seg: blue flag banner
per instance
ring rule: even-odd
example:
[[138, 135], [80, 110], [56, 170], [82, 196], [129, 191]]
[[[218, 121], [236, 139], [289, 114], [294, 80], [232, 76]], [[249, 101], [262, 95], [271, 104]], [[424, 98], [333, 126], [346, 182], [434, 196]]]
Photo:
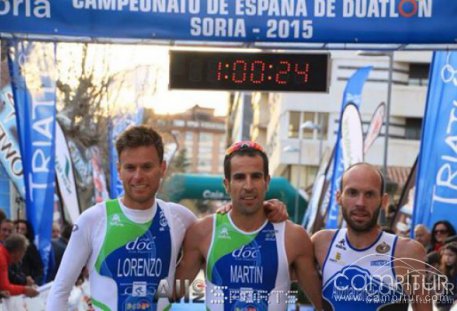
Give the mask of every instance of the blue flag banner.
[[8, 60], [11, 76], [18, 128], [21, 153], [22, 155], [26, 194], [25, 198], [27, 218], [31, 223], [36, 233], [35, 242], [40, 252], [45, 269], [45, 280], [49, 259], [49, 255], [51, 248], [51, 231], [53, 219], [55, 168], [55, 116], [56, 112], [55, 103], [55, 57], [54, 44], [23, 41], [9, 41], [9, 47]]
[[141, 124], [143, 119], [143, 109], [139, 108], [136, 114], [125, 114], [119, 113], [118, 115], [111, 119], [110, 125], [109, 144], [110, 170], [110, 197], [113, 199], [119, 196], [123, 195], [123, 186], [121, 181], [119, 178], [117, 170], [118, 156], [115, 146], [115, 143], [119, 135], [126, 129], [130, 126]]
[[2, 164], [0, 162], [0, 207], [8, 218], [11, 218], [10, 211], [10, 180]]
[[10, 85], [6, 85], [0, 92], [0, 163], [3, 165], [5, 172], [14, 184], [21, 197], [25, 199], [25, 188], [22, 162], [17, 132], [16, 116], [13, 95]]
[[361, 102], [361, 97], [363, 86], [372, 68], [371, 66], [358, 69], [350, 78], [347, 83], [343, 96], [342, 106], [339, 118], [340, 122], [336, 141], [332, 178], [330, 186], [330, 196], [327, 211], [327, 215], [326, 228], [338, 228], [338, 221], [339, 209], [336, 200], [336, 194], [340, 186], [340, 181], [344, 168], [341, 138], [342, 135], [341, 130], [341, 123], [343, 112], [348, 104], [352, 103], [359, 109]]
[[430, 229], [437, 220], [449, 220], [457, 229], [457, 52], [435, 52], [433, 58], [425, 112], [418, 166], [413, 213], [412, 229], [417, 224], [426, 224]]
[[299, 43], [314, 42], [337, 43], [443, 43], [454, 44], [457, 37], [457, 1], [431, 0], [346, 0], [342, 1], [328, 0], [132, 0], [25, 0], [1, 0], [0, 5], [0, 33], [29, 34], [54, 39], [58, 36], [65, 36], [93, 38], [104, 38], [236, 42], [272, 42]]

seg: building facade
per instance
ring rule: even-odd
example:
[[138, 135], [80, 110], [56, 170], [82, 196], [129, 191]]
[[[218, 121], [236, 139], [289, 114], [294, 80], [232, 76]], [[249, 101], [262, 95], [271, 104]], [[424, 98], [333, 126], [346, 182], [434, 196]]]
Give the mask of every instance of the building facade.
[[[293, 184], [303, 189], [309, 189], [314, 180], [320, 160], [326, 153], [330, 153], [334, 145], [338, 128], [342, 98], [347, 81], [357, 69], [366, 66], [374, 66], [364, 86], [360, 109], [364, 132], [368, 129], [372, 114], [381, 102], [388, 103], [389, 70], [389, 55], [392, 55], [392, 76], [387, 157], [387, 169], [389, 178], [400, 185], [404, 183], [418, 153], [421, 128], [425, 105], [431, 52], [403, 52], [368, 54], [352, 51], [331, 51], [330, 56], [329, 93], [300, 93], [296, 92], [280, 93], [252, 93], [252, 113], [251, 138], [265, 145], [269, 154], [271, 175], [287, 177]], [[365, 160], [380, 167], [384, 165], [385, 126], [383, 126], [381, 134], [365, 156]]]
[[226, 117], [214, 116], [214, 109], [200, 107], [197, 105], [182, 113], [162, 115], [154, 114], [152, 110], [147, 110], [145, 114], [146, 123], [152, 126], [161, 132], [166, 139], [170, 140], [170, 136], [177, 141], [178, 148], [178, 152], [185, 150], [185, 156], [189, 165], [186, 171], [190, 173], [221, 174], [223, 171], [223, 160], [226, 147]]

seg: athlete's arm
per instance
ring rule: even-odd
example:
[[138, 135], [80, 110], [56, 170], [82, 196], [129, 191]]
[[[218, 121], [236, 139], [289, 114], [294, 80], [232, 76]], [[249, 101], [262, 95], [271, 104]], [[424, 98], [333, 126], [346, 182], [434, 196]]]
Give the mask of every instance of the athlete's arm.
[[395, 271], [397, 275], [402, 277], [404, 288], [411, 296], [413, 300], [412, 307], [414, 311], [432, 311], [432, 293], [427, 290], [426, 281], [426, 272], [425, 261], [426, 253], [424, 248], [421, 244], [414, 240], [402, 238], [398, 238], [394, 255], [395, 265]]
[[315, 263], [313, 246], [309, 237], [305, 230], [301, 227], [290, 222], [286, 222], [286, 252], [292, 268], [298, 280], [298, 283], [314, 306], [318, 310], [322, 310], [321, 281], [316, 270]]
[[68, 298], [82, 269], [86, 264], [91, 253], [90, 232], [92, 223], [88, 221], [88, 216], [83, 214], [78, 220], [74, 227], [67, 247], [65, 251], [55, 279], [50, 291], [47, 301], [46, 310], [50, 311], [61, 310], [68, 310]]
[[322, 269], [323, 264], [332, 240], [334, 235], [337, 232], [334, 230], [320, 230], [312, 235], [311, 240], [313, 247], [315, 259], [318, 264], [320, 269]]
[[[205, 249], [207, 250], [209, 246], [208, 238], [211, 237], [212, 223], [212, 217], [206, 217], [198, 221], [191, 225], [185, 235], [183, 246], [183, 255], [178, 265], [176, 273], [176, 280], [181, 282], [183, 285], [185, 280], [193, 281], [202, 267], [205, 261]], [[178, 299], [184, 294], [184, 286], [180, 286], [181, 291], [175, 293]]]

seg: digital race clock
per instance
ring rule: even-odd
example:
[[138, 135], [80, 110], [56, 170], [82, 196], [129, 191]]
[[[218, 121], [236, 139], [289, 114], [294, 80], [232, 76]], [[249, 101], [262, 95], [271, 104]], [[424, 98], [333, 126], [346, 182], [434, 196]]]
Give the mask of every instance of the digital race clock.
[[170, 89], [226, 90], [278, 91], [319, 92], [328, 92], [328, 65], [329, 59], [328, 54], [282, 54], [276, 53], [214, 52], [170, 51], [170, 80], [169, 85]]

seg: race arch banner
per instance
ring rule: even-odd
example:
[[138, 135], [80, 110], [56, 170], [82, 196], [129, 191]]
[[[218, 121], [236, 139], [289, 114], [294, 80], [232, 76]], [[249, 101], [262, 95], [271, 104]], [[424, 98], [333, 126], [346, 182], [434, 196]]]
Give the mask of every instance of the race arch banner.
[[61, 36], [116, 39], [207, 41], [225, 42], [332, 43], [366, 43], [455, 44], [457, 36], [457, 1], [429, 0], [57, 0], [1, 0], [0, 5], [0, 35], [8, 34], [45, 37], [51, 39]]

